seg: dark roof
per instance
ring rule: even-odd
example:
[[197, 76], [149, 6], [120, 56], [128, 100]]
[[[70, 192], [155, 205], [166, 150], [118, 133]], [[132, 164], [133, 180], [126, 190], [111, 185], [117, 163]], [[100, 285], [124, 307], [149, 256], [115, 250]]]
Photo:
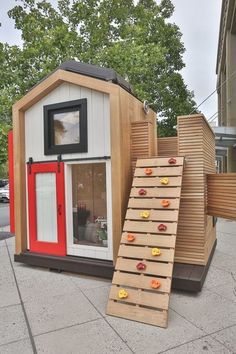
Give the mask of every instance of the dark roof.
[[91, 77], [102, 80], [111, 82], [120, 86], [130, 93], [132, 93], [132, 88], [130, 84], [123, 78], [112, 69], [105, 68], [97, 66], [98, 65], [87, 64], [79, 62], [72, 60], [63, 63], [55, 70], [60, 69], [72, 72]]

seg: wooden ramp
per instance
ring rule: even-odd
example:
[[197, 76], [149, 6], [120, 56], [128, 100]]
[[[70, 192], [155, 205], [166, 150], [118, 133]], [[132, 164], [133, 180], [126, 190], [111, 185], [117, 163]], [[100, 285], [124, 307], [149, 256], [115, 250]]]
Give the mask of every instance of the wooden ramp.
[[169, 157], [138, 159], [137, 161], [122, 236], [107, 308], [107, 314], [162, 327], [167, 327], [169, 300], [173, 268], [180, 198], [184, 157], [173, 157], [171, 162]]

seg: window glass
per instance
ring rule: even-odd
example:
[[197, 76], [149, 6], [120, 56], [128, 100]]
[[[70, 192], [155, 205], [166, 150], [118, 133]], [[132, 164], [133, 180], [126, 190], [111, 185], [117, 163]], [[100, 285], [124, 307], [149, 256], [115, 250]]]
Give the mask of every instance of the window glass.
[[53, 115], [54, 141], [55, 145], [59, 145], [74, 144], [80, 143], [80, 129], [79, 125], [80, 121], [80, 114], [79, 110], [75, 111], [62, 113], [56, 113]]
[[73, 201], [73, 228], [74, 244], [80, 244], [94, 246], [107, 247], [107, 214], [106, 191], [106, 167], [105, 163], [91, 163], [87, 164], [72, 165], [72, 179]]

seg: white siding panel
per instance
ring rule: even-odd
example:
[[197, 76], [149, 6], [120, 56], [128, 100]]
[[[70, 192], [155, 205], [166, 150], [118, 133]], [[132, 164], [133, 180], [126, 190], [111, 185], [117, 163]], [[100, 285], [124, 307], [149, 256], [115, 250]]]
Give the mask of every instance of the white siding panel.
[[110, 116], [109, 95], [71, 84], [64, 83], [51, 92], [25, 112], [25, 125], [26, 161], [28, 161], [29, 157], [32, 157], [34, 161], [41, 161], [56, 160], [56, 155], [44, 156], [44, 137], [43, 114], [43, 106], [45, 105], [68, 101], [83, 98], [87, 98], [88, 110], [88, 153], [81, 153], [65, 154], [61, 156], [64, 159], [85, 158], [110, 156]]

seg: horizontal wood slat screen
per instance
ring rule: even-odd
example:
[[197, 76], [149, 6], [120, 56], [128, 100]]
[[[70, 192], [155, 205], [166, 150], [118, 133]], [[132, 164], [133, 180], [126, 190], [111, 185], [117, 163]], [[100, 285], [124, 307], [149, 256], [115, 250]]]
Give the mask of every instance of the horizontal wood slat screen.
[[211, 174], [207, 175], [207, 211], [208, 215], [230, 219], [236, 220], [236, 173], [224, 173], [220, 174]]
[[188, 116], [178, 117], [178, 133], [179, 155], [184, 156], [186, 161], [183, 177], [177, 238], [175, 254], [175, 262], [191, 264], [196, 264], [205, 265], [207, 262], [216, 237], [216, 234], [212, 217], [207, 217], [206, 208], [207, 187], [206, 178], [206, 174], [215, 173], [215, 137], [211, 128], [203, 115]]
[[164, 138], [158, 138], [157, 141], [158, 156], [175, 156], [179, 154], [178, 151], [178, 137], [168, 137]]
[[133, 170], [134, 170], [136, 162], [137, 159], [151, 157], [153, 154], [153, 126], [151, 122], [149, 121], [139, 121], [135, 122], [131, 122], [131, 156], [132, 166]]
[[[169, 158], [137, 159], [130, 197], [127, 210], [117, 259], [107, 309], [107, 314], [163, 327], [167, 327], [169, 299], [173, 268], [176, 237], [182, 179], [184, 157], [175, 157], [173, 166], [169, 163]], [[119, 298], [120, 291], [125, 291], [127, 296]], [[153, 282], [160, 284], [156, 288], [152, 286]], [[139, 269], [140, 262], [144, 268]], [[166, 228], [164, 231], [161, 226]]]

